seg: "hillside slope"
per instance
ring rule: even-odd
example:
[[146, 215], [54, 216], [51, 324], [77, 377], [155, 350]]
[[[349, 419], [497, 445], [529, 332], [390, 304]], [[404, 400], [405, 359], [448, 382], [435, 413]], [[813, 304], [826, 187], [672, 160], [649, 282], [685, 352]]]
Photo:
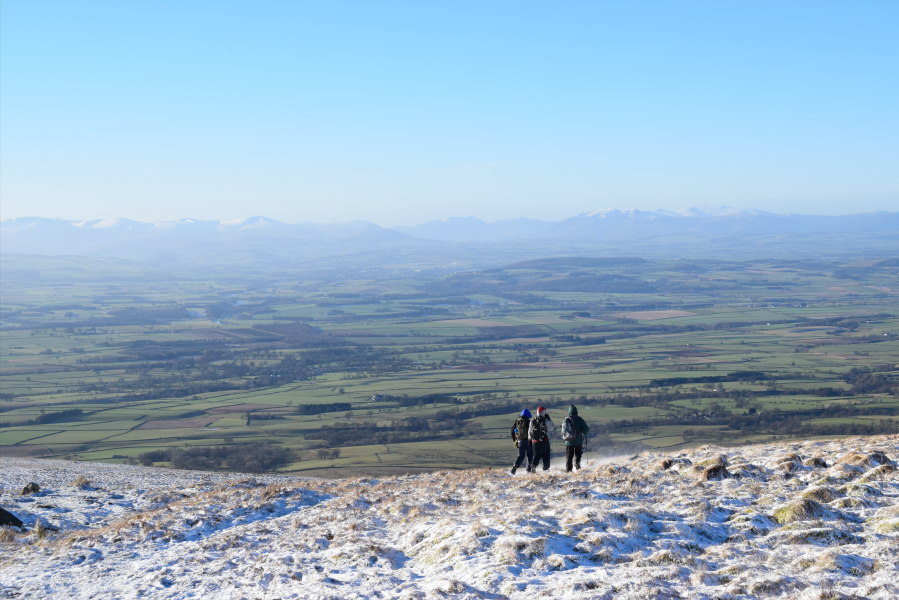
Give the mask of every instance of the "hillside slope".
[[[231, 475], [109, 465], [2, 458], [2, 505], [24, 519], [29, 533], [7, 531], [0, 546], [0, 584], [4, 597], [83, 598], [180, 598], [184, 597], [259, 598], [502, 598], [562, 597], [567, 598], [894, 598], [898, 596], [896, 550], [899, 539], [899, 438], [894, 436], [728, 448], [705, 447], [676, 455], [647, 454], [608, 462], [590, 461], [582, 471], [569, 476], [557, 470], [533, 475], [484, 470], [448, 472], [394, 478], [330, 481], [272, 476], [249, 479]], [[38, 540], [36, 518], [61, 529]], [[38, 495], [19, 496], [22, 486], [33, 480], [45, 487]]]

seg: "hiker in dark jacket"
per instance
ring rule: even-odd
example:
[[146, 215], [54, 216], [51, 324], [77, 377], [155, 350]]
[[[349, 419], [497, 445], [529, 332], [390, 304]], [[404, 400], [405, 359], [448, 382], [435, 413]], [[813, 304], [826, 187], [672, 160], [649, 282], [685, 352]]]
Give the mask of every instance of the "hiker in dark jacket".
[[562, 438], [566, 446], [566, 472], [572, 472], [572, 462], [574, 462], [574, 467], [579, 470], [584, 445], [589, 428], [585, 421], [578, 415], [577, 408], [571, 404], [568, 410], [568, 415], [562, 425]]
[[531, 467], [532, 471], [536, 472], [538, 465], [542, 459], [544, 472], [550, 469], [550, 455], [551, 451], [550, 442], [551, 433], [555, 430], [555, 426], [553, 422], [546, 412], [545, 407], [539, 407], [537, 413], [537, 417], [531, 420], [529, 435], [533, 446], [534, 458]]
[[511, 432], [512, 437], [516, 447], [518, 448], [518, 457], [511, 470], [511, 474], [515, 474], [517, 470], [521, 465], [526, 457], [527, 461], [526, 469], [529, 474], [531, 471], [531, 464], [533, 461], [533, 449], [529, 437], [529, 431], [531, 419], [531, 414], [528, 409], [524, 409], [514, 423]]

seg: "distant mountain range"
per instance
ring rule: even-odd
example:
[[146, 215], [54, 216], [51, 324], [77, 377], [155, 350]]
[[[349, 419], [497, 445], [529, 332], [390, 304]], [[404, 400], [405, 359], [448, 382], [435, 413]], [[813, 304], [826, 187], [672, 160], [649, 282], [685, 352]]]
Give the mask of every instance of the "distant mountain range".
[[191, 219], [148, 223], [119, 218], [104, 220], [80, 221], [35, 217], [24, 217], [0, 221], [0, 252], [23, 254], [109, 256], [128, 258], [197, 253], [205, 254], [233, 250], [273, 256], [302, 253], [304, 248], [334, 246], [348, 253], [378, 247], [412, 247], [430, 242], [455, 242], [488, 243], [522, 241], [602, 242], [655, 240], [680, 236], [753, 236], [771, 234], [794, 234], [899, 232], [899, 212], [880, 212], [835, 216], [776, 214], [762, 211], [703, 206], [674, 211], [652, 211], [603, 209], [585, 213], [557, 222], [518, 218], [488, 223], [474, 217], [440, 219], [410, 227], [384, 228], [365, 220], [334, 224], [288, 224], [262, 217], [223, 221], [203, 221]]
[[782, 215], [756, 210], [740, 210], [720, 207], [693, 207], [675, 211], [652, 211], [605, 209], [584, 213], [559, 222], [551, 222], [520, 218], [487, 223], [473, 217], [436, 220], [412, 227], [396, 227], [395, 230], [416, 238], [452, 241], [501, 241], [533, 238], [563, 240], [633, 240], [693, 234], [724, 235], [752, 235], [794, 233], [852, 233], [872, 231], [899, 231], [899, 212], [880, 212], [838, 216], [823, 216], [788, 214]]
[[163, 257], [169, 255], [204, 254], [239, 251], [262, 255], [300, 254], [305, 247], [326, 245], [339, 241], [345, 248], [354, 249], [399, 242], [416, 242], [411, 237], [366, 221], [354, 221], [338, 224], [288, 224], [263, 217], [221, 221], [204, 221], [192, 219], [146, 223], [121, 218], [80, 222], [53, 218], [25, 217], [0, 221], [0, 252], [26, 254], [108, 256], [131, 258]]

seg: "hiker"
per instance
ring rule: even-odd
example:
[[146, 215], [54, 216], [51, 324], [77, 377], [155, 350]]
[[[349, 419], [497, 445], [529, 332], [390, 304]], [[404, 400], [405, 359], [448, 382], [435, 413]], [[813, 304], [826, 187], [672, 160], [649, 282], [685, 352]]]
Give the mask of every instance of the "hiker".
[[537, 417], [531, 420], [529, 432], [529, 437], [533, 446], [534, 458], [530, 468], [535, 472], [542, 458], [543, 465], [542, 470], [547, 471], [550, 467], [550, 438], [555, 426], [544, 407], [539, 407], [537, 411]]
[[533, 449], [529, 437], [529, 429], [532, 416], [528, 409], [524, 409], [514, 423], [511, 432], [512, 437], [516, 447], [518, 448], [518, 456], [510, 473], [514, 475], [523, 462], [526, 456], [527, 460], [526, 471], [530, 474], [533, 460]]
[[568, 415], [563, 422], [561, 436], [566, 446], [566, 472], [572, 472], [572, 462], [574, 462], [574, 467], [579, 470], [584, 445], [589, 428], [583, 418], [579, 417], [577, 409], [574, 405], [570, 405], [568, 411]]

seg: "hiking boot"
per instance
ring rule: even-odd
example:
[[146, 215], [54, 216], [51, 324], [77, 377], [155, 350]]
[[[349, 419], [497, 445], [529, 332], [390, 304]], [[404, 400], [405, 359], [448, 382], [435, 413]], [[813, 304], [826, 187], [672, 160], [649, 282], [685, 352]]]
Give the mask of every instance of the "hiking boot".
[[581, 469], [581, 465], [580, 464], [576, 464], [575, 467], [576, 470], [580, 470]]
[[515, 475], [516, 471], [517, 471], [517, 467], [512, 466], [514, 467], [511, 470], [511, 474], [514, 475]]

